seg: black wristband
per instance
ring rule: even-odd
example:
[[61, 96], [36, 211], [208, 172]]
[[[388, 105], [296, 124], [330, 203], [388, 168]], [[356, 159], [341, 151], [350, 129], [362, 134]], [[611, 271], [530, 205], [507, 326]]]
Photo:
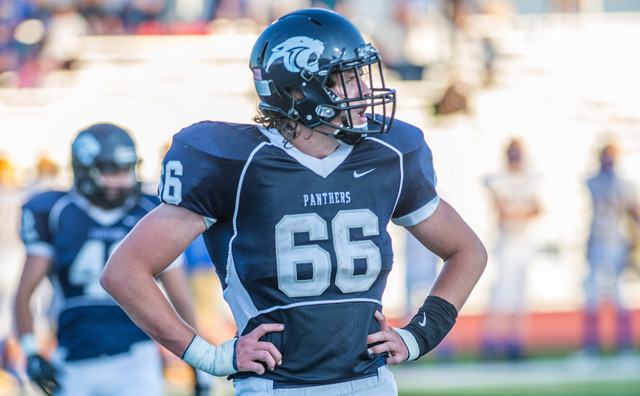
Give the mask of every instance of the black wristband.
[[455, 307], [447, 301], [439, 297], [430, 295], [426, 298], [425, 302], [418, 312], [412, 319], [408, 325], [402, 328], [411, 333], [415, 338], [420, 350], [419, 356], [423, 356], [429, 352], [439, 344], [451, 330], [455, 323], [458, 313]]

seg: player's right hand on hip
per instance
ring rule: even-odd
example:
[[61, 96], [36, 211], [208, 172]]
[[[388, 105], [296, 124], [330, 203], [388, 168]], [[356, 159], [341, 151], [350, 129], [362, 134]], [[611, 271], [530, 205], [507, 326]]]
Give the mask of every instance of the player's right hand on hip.
[[59, 370], [56, 368], [40, 355], [35, 354], [28, 357], [27, 362], [27, 372], [32, 381], [36, 383], [46, 394], [51, 395], [55, 394], [61, 389], [57, 379], [60, 374]]
[[236, 346], [236, 362], [238, 371], [249, 371], [254, 372], [260, 375], [265, 373], [265, 367], [269, 370], [274, 370], [276, 366], [281, 364], [282, 360], [282, 355], [274, 345], [270, 342], [260, 341], [263, 336], [270, 332], [279, 332], [284, 330], [284, 324], [269, 323], [267, 324], [262, 324], [246, 335], [239, 337]]

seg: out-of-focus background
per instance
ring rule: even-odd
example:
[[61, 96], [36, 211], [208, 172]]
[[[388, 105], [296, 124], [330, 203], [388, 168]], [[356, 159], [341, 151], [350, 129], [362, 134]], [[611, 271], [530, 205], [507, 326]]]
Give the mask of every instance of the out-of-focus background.
[[[640, 182], [640, 2], [631, 0], [285, 0], [0, 0], [0, 337], [6, 339], [12, 335], [12, 300], [25, 255], [17, 233], [21, 201], [33, 188], [72, 186], [69, 144], [79, 129], [102, 120], [119, 124], [133, 132], [142, 161], [139, 175], [152, 187], [157, 182], [162, 155], [173, 134], [192, 123], [206, 119], [250, 123], [257, 104], [247, 60], [256, 36], [270, 21], [294, 9], [312, 6], [335, 9], [353, 21], [382, 54], [388, 84], [398, 90], [397, 118], [420, 126], [433, 153], [440, 195], [450, 202], [477, 232], [490, 252], [488, 269], [462, 311], [451, 336], [421, 364], [407, 364], [396, 372], [401, 391], [443, 392], [466, 381], [476, 387], [510, 385], [531, 379], [532, 384], [597, 381], [608, 384], [596, 394], [640, 394], [640, 362], [636, 351], [640, 338], [640, 248], [635, 248], [617, 283], [603, 276], [620, 294], [619, 302], [629, 311], [632, 344], [623, 357], [617, 347], [618, 325], [615, 302], [607, 302], [598, 308], [602, 353], [597, 361], [582, 359], [586, 301], [584, 285], [589, 273], [586, 254], [592, 210], [587, 180], [599, 170], [599, 150], [609, 142], [617, 147], [616, 172], [632, 185]], [[530, 253], [520, 277], [511, 284], [521, 285], [522, 298], [502, 294], [504, 304], [515, 305], [522, 336], [519, 355], [483, 354], [492, 305], [491, 294], [500, 277], [497, 248], [504, 242], [487, 180], [506, 171], [506, 146], [515, 138], [522, 146], [522, 159], [539, 206], [520, 242]], [[441, 263], [426, 252], [415, 251], [403, 230], [390, 226], [396, 250], [395, 266], [384, 299], [386, 316], [401, 325], [407, 321], [425, 296], [434, 274], [414, 270], [421, 265], [436, 269]], [[217, 318], [202, 320], [213, 340], [222, 341], [234, 333], [231, 318], [218, 293], [204, 293]], [[0, 394], [18, 394], [17, 381], [0, 370]], [[180, 374], [167, 370], [169, 389], [181, 390]], [[631, 381], [637, 393], [614, 392], [616, 383]], [[1, 364], [7, 364], [15, 353], [7, 342]], [[631, 222], [623, 224], [637, 239], [640, 234]], [[229, 388], [222, 379], [216, 393]]]

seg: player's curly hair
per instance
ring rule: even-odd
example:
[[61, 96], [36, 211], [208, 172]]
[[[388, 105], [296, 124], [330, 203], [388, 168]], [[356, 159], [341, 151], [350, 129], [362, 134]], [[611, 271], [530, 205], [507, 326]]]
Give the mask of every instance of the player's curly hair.
[[253, 121], [261, 125], [266, 128], [270, 129], [274, 128], [278, 130], [285, 140], [285, 143], [290, 144], [300, 133], [297, 122], [276, 111], [258, 108], [258, 113], [253, 117]]

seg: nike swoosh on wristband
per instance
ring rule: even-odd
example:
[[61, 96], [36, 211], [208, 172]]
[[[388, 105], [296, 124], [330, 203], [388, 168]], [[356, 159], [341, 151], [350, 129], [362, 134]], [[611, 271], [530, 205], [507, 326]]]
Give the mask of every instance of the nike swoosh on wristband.
[[355, 170], [354, 169], [353, 176], [355, 178], [359, 178], [368, 174], [375, 170], [377, 168], [373, 168], [369, 170], [362, 173], [359, 173]]
[[426, 313], [423, 312], [423, 320], [417, 323], [422, 327], [424, 327], [426, 324]]

